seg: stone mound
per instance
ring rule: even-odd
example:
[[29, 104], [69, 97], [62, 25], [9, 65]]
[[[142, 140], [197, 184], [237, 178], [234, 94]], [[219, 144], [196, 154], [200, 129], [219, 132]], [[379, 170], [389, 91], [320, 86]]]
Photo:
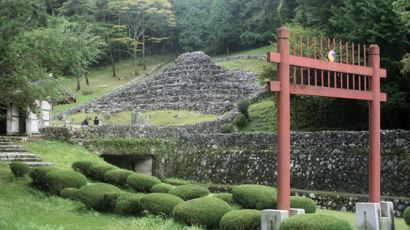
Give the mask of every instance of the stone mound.
[[102, 111], [112, 113], [136, 109], [142, 111], [168, 109], [201, 111], [207, 113], [218, 114], [234, 109], [234, 103], [241, 99], [254, 99], [260, 92], [257, 82], [256, 76], [252, 73], [240, 71], [228, 71], [214, 64], [208, 55], [202, 52], [184, 53], [178, 57], [173, 65], [157, 75], [142, 82], [136, 83], [113, 93], [91, 103], [85, 108], [98, 112]]

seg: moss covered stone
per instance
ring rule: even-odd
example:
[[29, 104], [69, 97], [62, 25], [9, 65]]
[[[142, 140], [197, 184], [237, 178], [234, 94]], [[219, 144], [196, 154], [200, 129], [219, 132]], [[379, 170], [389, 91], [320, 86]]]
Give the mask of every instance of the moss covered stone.
[[252, 209], [257, 209], [259, 210], [273, 208], [275, 207], [276, 203], [277, 192], [275, 188], [267, 186], [261, 185], [245, 184], [247, 185], [242, 185], [236, 186], [232, 189], [232, 193], [235, 203], [240, 204], [243, 208]]
[[257, 210], [249, 209], [245, 209], [241, 210], [237, 210], [231, 211], [225, 214], [222, 218], [220, 224], [220, 229], [223, 230], [252, 230], [259, 229], [261, 224], [261, 211]]
[[48, 189], [46, 178], [46, 174], [51, 171], [53, 170], [57, 170], [55, 168], [45, 167], [39, 167], [32, 170], [29, 175], [32, 179], [32, 185], [36, 187], [38, 189], [45, 191], [49, 190]]
[[178, 186], [170, 190], [169, 193], [173, 195], [177, 196], [185, 200], [188, 200], [197, 198], [201, 197], [206, 196], [209, 194], [209, 190], [206, 187], [198, 185], [192, 184], [188, 184], [190, 185], [184, 185]]
[[213, 197], [221, 199], [230, 204], [233, 204], [234, 203], [233, 196], [231, 193], [215, 193], [217, 194], [213, 194]]
[[310, 230], [353, 230], [352, 226], [345, 220], [338, 219], [332, 216], [325, 215], [319, 214], [307, 214], [301, 215], [293, 216], [282, 223], [279, 230], [293, 230], [297, 229]]
[[141, 200], [141, 204], [143, 208], [153, 214], [158, 215], [162, 215], [171, 216], [173, 210], [175, 206], [182, 202], [184, 202], [184, 200], [176, 196], [170, 194], [162, 193], [154, 193], [144, 196]]
[[128, 176], [126, 183], [128, 186], [136, 191], [141, 192], [150, 192], [151, 188], [155, 185], [161, 183], [161, 181], [157, 178], [156, 177], [143, 174], [130, 174], [132, 175]]
[[115, 195], [117, 195], [115, 202], [115, 213], [116, 213], [124, 215], [139, 215], [144, 209], [141, 204], [141, 200], [145, 195], [146, 194], [138, 193], [120, 193]]
[[87, 184], [87, 180], [85, 176], [77, 172], [66, 170], [61, 170], [55, 169], [57, 170], [52, 170], [46, 173], [45, 179], [48, 190], [50, 192], [57, 195], [60, 195], [61, 190], [65, 188], [80, 188], [86, 185]]
[[29, 165], [23, 162], [13, 162], [10, 164], [10, 168], [12, 172], [12, 174], [16, 177], [22, 177], [26, 175], [30, 172], [30, 168]]
[[94, 180], [100, 181], [104, 181], [105, 178], [104, 177], [106, 172], [109, 172], [107, 171], [118, 169], [117, 167], [112, 165], [106, 164], [98, 164], [96, 165], [91, 165], [89, 168], [87, 177], [88, 177]]
[[96, 164], [95, 162], [89, 161], [76, 161], [78, 162], [74, 162], [71, 167], [72, 167], [72, 169], [83, 174], [87, 176], [89, 175], [89, 170], [91, 166]]
[[304, 197], [294, 197], [292, 196], [290, 200], [290, 204], [291, 208], [295, 208], [304, 209], [305, 211], [305, 213], [315, 213], [316, 211], [316, 203], [311, 199]]
[[104, 195], [109, 194], [113, 194], [122, 193], [122, 191], [118, 188], [116, 186], [104, 183], [96, 183], [94, 184], [90, 184], [79, 189], [78, 194], [79, 200], [84, 203], [87, 207], [94, 209], [98, 211], [106, 212], [111, 211], [112, 205], [107, 206], [106, 199], [104, 199]]
[[114, 169], [106, 172], [104, 176], [104, 181], [111, 184], [118, 186], [125, 186], [126, 181], [129, 175], [136, 173], [134, 172], [129, 170], [119, 169]]
[[151, 189], [151, 192], [156, 193], [167, 193], [172, 189], [176, 186], [174, 186], [166, 183], [155, 184]]
[[198, 225], [206, 227], [211, 229], [218, 228], [221, 219], [227, 212], [231, 211], [231, 206], [223, 200], [217, 198], [209, 197], [203, 197], [180, 203], [174, 207], [173, 214], [175, 219], [188, 225]]

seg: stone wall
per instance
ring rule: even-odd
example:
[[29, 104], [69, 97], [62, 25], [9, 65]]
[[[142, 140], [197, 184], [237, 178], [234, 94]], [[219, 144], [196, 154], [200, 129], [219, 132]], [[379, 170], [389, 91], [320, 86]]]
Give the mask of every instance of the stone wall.
[[266, 55], [233, 55], [235, 56], [230, 56], [218, 58], [214, 58], [213, 61], [217, 63], [217, 62], [221, 62], [237, 60], [248, 60], [252, 59], [257, 60], [266, 61]]

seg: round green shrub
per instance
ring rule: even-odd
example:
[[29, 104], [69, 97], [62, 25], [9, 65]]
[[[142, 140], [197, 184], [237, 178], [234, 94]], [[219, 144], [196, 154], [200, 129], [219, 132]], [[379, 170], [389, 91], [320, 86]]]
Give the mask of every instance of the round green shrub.
[[111, 184], [119, 186], [124, 186], [128, 176], [134, 173], [133, 171], [121, 169], [114, 169], [106, 172], [104, 176], [104, 181]]
[[29, 175], [32, 179], [32, 185], [41, 190], [47, 191], [48, 187], [47, 185], [46, 176], [47, 173], [53, 170], [57, 170], [55, 168], [45, 167], [37, 167], [39, 168], [34, 168], [30, 173]]
[[76, 161], [78, 162], [74, 162], [71, 167], [72, 167], [72, 169], [83, 174], [87, 176], [89, 175], [89, 170], [91, 166], [96, 164], [95, 162], [89, 161]]
[[13, 162], [10, 164], [10, 168], [12, 172], [15, 177], [22, 177], [26, 175], [30, 172], [30, 168], [29, 165], [23, 162]]
[[119, 169], [117, 167], [112, 165], [106, 164], [98, 164], [96, 165], [91, 165], [89, 168], [89, 174], [86, 176], [94, 180], [100, 181], [104, 181], [104, 179], [105, 173], [111, 170]]
[[116, 203], [115, 210], [116, 213], [124, 215], [137, 215], [141, 213], [144, 209], [141, 205], [141, 200], [144, 196], [144, 194], [138, 193], [119, 193], [117, 197]]
[[225, 214], [222, 218], [220, 224], [220, 229], [223, 230], [254, 230], [259, 228], [261, 224], [261, 211], [257, 210], [249, 209], [245, 209], [241, 210], [237, 210], [231, 211]]
[[[90, 208], [94, 209], [98, 211], [107, 212], [112, 211], [112, 205], [107, 205], [107, 200], [116, 200], [116, 196], [114, 195], [113, 194], [122, 193], [120, 189], [113, 185], [108, 184], [104, 183], [96, 183], [94, 184], [90, 184], [83, 187], [79, 189], [78, 194], [79, 200], [85, 204], [88, 208]], [[107, 194], [112, 194], [112, 195], [113, 196], [108, 198], [103, 196]]]
[[410, 226], [410, 206], [406, 208], [403, 213], [403, 218], [406, 224]]
[[263, 185], [244, 184], [246, 185], [242, 185], [236, 186], [232, 189], [232, 193], [235, 203], [240, 204], [243, 208], [252, 209], [256, 209], [260, 210], [265, 209], [274, 208], [276, 203], [277, 192], [275, 188]]
[[48, 190], [49, 191], [54, 194], [59, 195], [62, 189], [67, 188], [80, 188], [86, 185], [87, 184], [87, 180], [85, 176], [77, 172], [66, 170], [60, 170], [58, 169], [47, 172], [45, 179], [47, 184]]
[[165, 183], [166, 183], [176, 186], [191, 184], [193, 184], [193, 182], [186, 180], [175, 178], [166, 178], [162, 181]]
[[246, 118], [249, 119], [249, 110], [248, 110], [251, 103], [250, 102], [250, 101], [244, 99], [240, 101], [239, 100], [238, 106], [237, 104], [238, 110], [241, 114], [245, 115]]
[[173, 215], [175, 219], [188, 225], [198, 225], [213, 229], [214, 228], [218, 228], [221, 219], [227, 212], [231, 211], [231, 206], [223, 200], [217, 198], [209, 197], [202, 197], [199, 198], [180, 203], [181, 204], [176, 205], [173, 211]]
[[213, 197], [221, 199], [230, 204], [233, 204], [234, 203], [233, 196], [232, 194], [228, 193], [217, 193], [213, 195]]
[[167, 193], [172, 189], [176, 186], [174, 186], [166, 183], [159, 183], [161, 184], [157, 184], [152, 187], [151, 190], [152, 193]]
[[161, 181], [157, 178], [156, 177], [143, 174], [131, 174], [127, 179], [126, 184], [130, 187], [139, 192], [149, 192], [154, 185], [161, 183]]
[[293, 230], [297, 229], [304, 230], [353, 230], [352, 226], [345, 220], [338, 219], [332, 216], [325, 215], [319, 214], [307, 214], [303, 215], [299, 215], [293, 216], [283, 222], [280, 227], [280, 230]]
[[145, 196], [141, 199], [141, 204], [144, 209], [155, 215], [164, 215], [168, 216], [172, 215], [172, 212], [175, 206], [180, 203], [185, 201], [180, 198], [176, 196], [170, 194], [162, 193], [152, 193]]
[[201, 197], [206, 196], [209, 194], [209, 190], [206, 187], [198, 185], [190, 184], [192, 185], [184, 185], [178, 186], [170, 190], [169, 193], [170, 194], [177, 196], [185, 200], [189, 200]]
[[316, 211], [316, 203], [311, 199], [303, 197], [291, 197], [290, 202], [290, 203], [291, 208], [297, 208], [304, 209], [305, 211], [305, 213], [315, 213]]
[[234, 122], [236, 125], [236, 126], [241, 128], [242, 127], [246, 127], [249, 121], [245, 115], [241, 113], [239, 114], [235, 117]]
[[220, 129], [221, 133], [231, 133], [235, 132], [235, 128], [233, 124], [226, 124], [222, 126], [221, 127]]
[[61, 190], [60, 195], [62, 197], [66, 199], [74, 200], [78, 200], [78, 189], [74, 188], [65, 188]]

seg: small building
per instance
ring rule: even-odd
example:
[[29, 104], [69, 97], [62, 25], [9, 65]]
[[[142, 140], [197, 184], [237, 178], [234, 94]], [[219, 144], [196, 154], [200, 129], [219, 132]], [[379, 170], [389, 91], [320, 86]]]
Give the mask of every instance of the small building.
[[38, 114], [31, 112], [27, 115], [19, 110], [18, 106], [14, 105], [6, 106], [0, 106], [0, 135], [26, 135], [30, 136], [33, 134], [39, 134], [42, 127], [46, 127], [51, 125], [52, 115], [51, 111], [52, 107], [51, 103], [45, 101], [38, 102], [40, 109]]

